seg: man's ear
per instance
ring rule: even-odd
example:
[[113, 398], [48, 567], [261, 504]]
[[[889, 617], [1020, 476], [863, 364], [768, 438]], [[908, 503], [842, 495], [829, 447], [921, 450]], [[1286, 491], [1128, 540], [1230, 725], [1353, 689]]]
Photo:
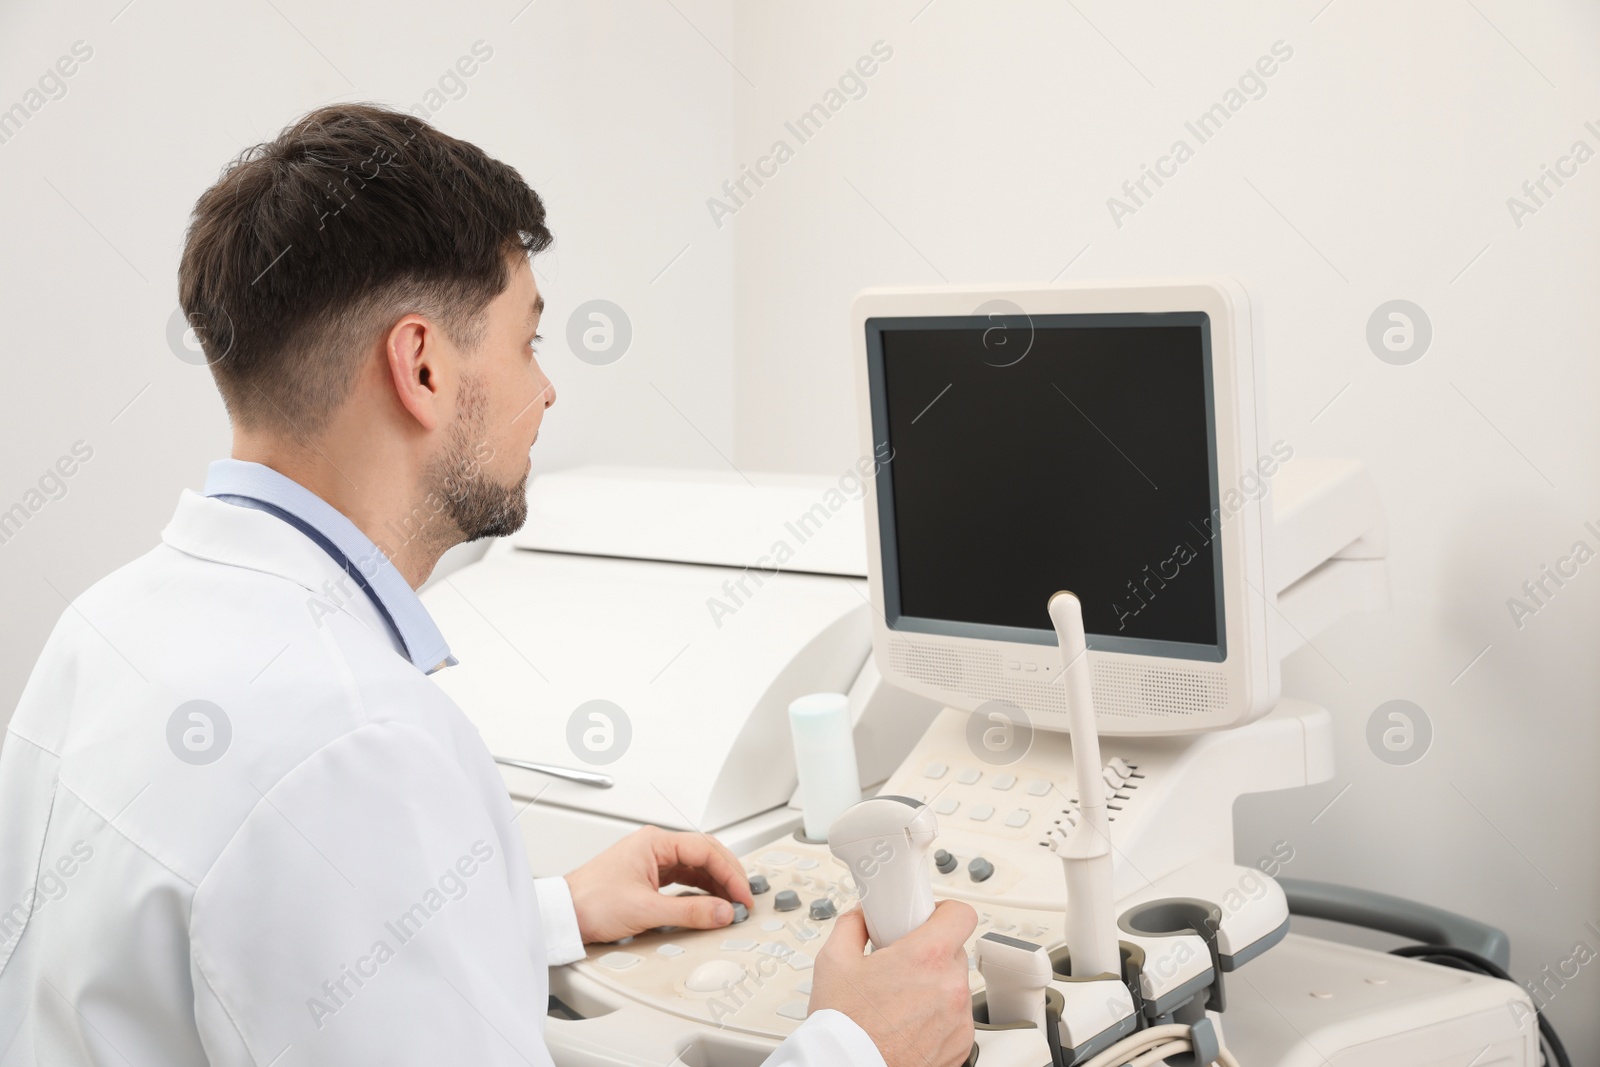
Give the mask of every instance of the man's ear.
[[389, 377], [399, 403], [417, 422], [422, 429], [431, 431], [439, 426], [441, 415], [442, 378], [442, 333], [433, 323], [418, 314], [408, 314], [396, 322], [384, 339], [384, 351]]

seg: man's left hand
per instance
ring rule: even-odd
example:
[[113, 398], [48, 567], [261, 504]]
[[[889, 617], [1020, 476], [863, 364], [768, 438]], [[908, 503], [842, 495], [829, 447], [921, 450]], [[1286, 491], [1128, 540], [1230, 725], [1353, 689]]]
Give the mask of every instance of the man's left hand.
[[[584, 943], [610, 942], [660, 926], [670, 925], [693, 929], [716, 929], [730, 924], [733, 918], [732, 901], [753, 908], [753, 900], [742, 864], [724, 845], [705, 834], [667, 831], [657, 827], [644, 827], [624, 838], [566, 876]], [[705, 890], [708, 895], [691, 894], [670, 897], [659, 892], [661, 886], [675, 883]]]

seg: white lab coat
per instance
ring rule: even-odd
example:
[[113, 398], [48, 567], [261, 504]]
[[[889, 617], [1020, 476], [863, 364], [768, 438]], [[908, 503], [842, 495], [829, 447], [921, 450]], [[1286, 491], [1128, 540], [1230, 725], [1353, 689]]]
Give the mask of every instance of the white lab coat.
[[[531, 878], [511, 803], [479, 734], [456, 706], [403, 656], [376, 608], [360, 593], [331, 615], [310, 608], [344, 572], [306, 536], [274, 515], [185, 492], [159, 547], [93, 586], [64, 613], [32, 674], [0, 752], [0, 1064], [267, 1065], [550, 1064], [543, 1038], [549, 966], [584, 955], [564, 880]], [[768, 1061], [774, 1067], [883, 1063], [864, 1032], [838, 1012], [814, 1014]], [[176, 709], [196, 699], [213, 703], [211, 730]]]

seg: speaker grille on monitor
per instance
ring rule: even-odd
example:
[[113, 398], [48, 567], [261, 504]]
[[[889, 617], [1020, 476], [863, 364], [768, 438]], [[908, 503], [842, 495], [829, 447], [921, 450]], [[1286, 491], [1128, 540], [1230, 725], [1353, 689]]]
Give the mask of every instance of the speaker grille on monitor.
[[1219, 672], [1197, 665], [1191, 668], [1149, 667], [1116, 661], [1095, 663], [1093, 675], [1093, 692], [1097, 713], [1113, 714], [1186, 716], [1212, 713], [1225, 709], [1228, 697], [1227, 678]]
[[[1040, 679], [1038, 675], [1007, 669], [998, 650], [975, 647], [943, 647], [911, 642], [891, 635], [889, 649], [891, 667], [918, 681], [968, 695], [1008, 701], [1030, 712], [1052, 716], [1066, 714], [1063, 686]], [[1125, 719], [1203, 715], [1225, 709], [1228, 701], [1228, 681], [1222, 673], [1199, 664], [1191, 668], [1147, 667], [1133, 663], [1099, 661], [1094, 664], [1092, 687], [1097, 715]], [[1059, 671], [1045, 677], [1059, 678]]]

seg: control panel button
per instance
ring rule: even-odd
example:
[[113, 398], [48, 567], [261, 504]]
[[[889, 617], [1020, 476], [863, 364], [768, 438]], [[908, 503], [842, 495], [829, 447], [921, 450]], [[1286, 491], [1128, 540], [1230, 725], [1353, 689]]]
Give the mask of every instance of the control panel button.
[[943, 874], [948, 874], [957, 868], [957, 859], [946, 850], [940, 849], [935, 852], [934, 858], [936, 869]]
[[961, 784], [968, 785], [976, 784], [981, 779], [982, 775], [981, 771], [971, 768], [964, 768], [957, 772], [956, 780]]
[[812, 991], [812, 982], [809, 978], [796, 985], [795, 990], [796, 993], [803, 996], [809, 996]]
[[814, 959], [807, 954], [796, 951], [790, 953], [785, 960], [788, 966], [795, 971], [803, 971], [811, 969], [814, 964]]
[[759, 895], [768, 892], [770, 888], [770, 884], [768, 880], [764, 875], [756, 874], [749, 878], [750, 891], [754, 895]]
[[757, 943], [753, 940], [743, 939], [726, 939], [721, 942], [721, 949], [725, 951], [747, 952], [755, 948]]
[[700, 965], [693, 970], [685, 981], [685, 987], [692, 992], [705, 993], [715, 993], [732, 983], [743, 981], [747, 975], [744, 968], [739, 964], [726, 960], [713, 960]]
[[792, 947], [782, 942], [765, 942], [756, 947], [757, 952], [763, 955], [781, 958], [789, 955], [794, 951]]
[[991, 788], [1002, 791], [1011, 789], [1016, 783], [1017, 779], [1016, 776], [1010, 773], [1000, 773], [995, 776], [991, 783]]
[[795, 865], [797, 870], [812, 870], [818, 867], [819, 863], [816, 859], [807, 857], [800, 860]]
[[685, 950], [680, 946], [670, 943], [666, 943], [659, 946], [656, 950], [658, 955], [671, 958], [684, 954]]
[[994, 868], [993, 863], [980, 855], [968, 863], [968, 872], [973, 882], [984, 882], [994, 874]]
[[798, 909], [801, 903], [799, 896], [793, 889], [786, 889], [777, 893], [774, 899], [774, 908], [781, 913]]
[[642, 957], [632, 953], [619, 951], [611, 951], [599, 957], [597, 961], [598, 965], [611, 970], [620, 971], [626, 970], [636, 965], [642, 961]]
[[979, 822], [986, 821], [994, 815], [994, 809], [991, 805], [984, 804], [973, 805], [969, 810], [968, 816], [971, 820]]
[[737, 924], [746, 921], [749, 917], [749, 913], [747, 907], [741, 903], [736, 902], [732, 904], [733, 912], [732, 924]]
[[1102, 776], [1107, 786], [1114, 790], [1120, 788], [1125, 780], [1124, 776], [1119, 774], [1109, 766], [1104, 768]]
[[825, 921], [834, 918], [838, 912], [834, 903], [826, 897], [812, 901], [809, 908], [809, 917], [816, 921]]
[[1025, 826], [1029, 820], [1030, 816], [1030, 812], [1025, 809], [1016, 809], [1009, 814], [1005, 820], [1005, 826], [1012, 828], [1021, 828]]
[[1133, 767], [1120, 757], [1113, 757], [1109, 762], [1108, 766], [1112, 769], [1119, 775], [1126, 778], [1132, 775]]
[[784, 851], [770, 851], [763, 854], [761, 858], [762, 862], [775, 866], [785, 866], [794, 863], [797, 858], [794, 854]]
[[946, 797], [940, 799], [935, 806], [936, 813], [942, 815], [952, 815], [959, 807], [959, 802], [956, 798]]
[[931, 779], [940, 779], [948, 772], [948, 766], [943, 763], [936, 762], [931, 763], [924, 767], [923, 771], [924, 777]]
[[776, 1010], [778, 1015], [789, 1019], [802, 1021], [807, 1018], [808, 1001], [791, 1001], [783, 1004]]
[[782, 929], [784, 924], [781, 920], [773, 919], [764, 920], [759, 926], [763, 931], [770, 932], [775, 932]]
[[1046, 796], [1050, 791], [1051, 787], [1050, 781], [1039, 779], [1034, 779], [1028, 781], [1025, 785], [1025, 790], [1028, 795], [1038, 797]]

